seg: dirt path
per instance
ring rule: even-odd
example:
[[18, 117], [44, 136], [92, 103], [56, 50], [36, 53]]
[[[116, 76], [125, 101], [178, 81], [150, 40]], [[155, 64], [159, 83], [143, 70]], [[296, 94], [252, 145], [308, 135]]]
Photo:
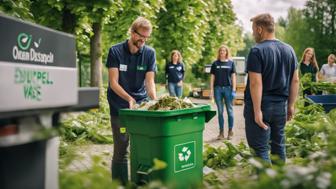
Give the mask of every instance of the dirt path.
[[[234, 112], [234, 127], [233, 129], [234, 133], [234, 137], [230, 140], [233, 144], [237, 144], [241, 142], [241, 141], [246, 142], [245, 130], [243, 114], [243, 105], [235, 105], [233, 106]], [[212, 146], [216, 147], [224, 145], [222, 140], [218, 140], [216, 139], [218, 135], [219, 131], [218, 121], [218, 117], [217, 115], [213, 118], [207, 123], [206, 123], [203, 135], [204, 144], [208, 144]], [[213, 110], [216, 110], [216, 105], [211, 103], [210, 100], [206, 99], [192, 99], [193, 102], [208, 104], [212, 104], [211, 105]], [[225, 137], [227, 136], [228, 126], [227, 117], [227, 113], [225, 109], [224, 111], [224, 133]]]

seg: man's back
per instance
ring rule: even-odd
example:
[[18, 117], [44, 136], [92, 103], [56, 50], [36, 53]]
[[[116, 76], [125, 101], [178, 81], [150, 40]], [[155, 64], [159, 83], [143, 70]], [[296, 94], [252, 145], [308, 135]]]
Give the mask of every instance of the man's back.
[[[262, 79], [263, 89], [262, 93], [263, 97], [263, 100], [269, 99], [271, 101], [276, 101], [285, 100], [288, 98], [291, 81], [295, 70], [297, 66], [297, 60], [293, 48], [286, 44], [280, 41], [276, 40], [265, 40], [253, 47], [250, 52], [247, 61], [247, 71], [259, 73], [262, 75]], [[251, 101], [251, 98], [249, 84], [249, 79], [245, 93], [245, 97], [246, 101]]]

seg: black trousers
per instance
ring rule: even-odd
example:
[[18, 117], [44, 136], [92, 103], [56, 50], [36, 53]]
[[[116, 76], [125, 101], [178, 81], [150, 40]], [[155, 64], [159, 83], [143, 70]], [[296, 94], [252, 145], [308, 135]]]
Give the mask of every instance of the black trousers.
[[124, 128], [120, 125], [120, 121], [118, 116], [112, 116], [111, 114], [111, 123], [113, 138], [114, 144], [113, 149], [113, 153], [112, 162], [117, 163], [127, 163], [128, 157], [127, 158], [128, 153], [127, 149], [129, 144], [129, 137]]

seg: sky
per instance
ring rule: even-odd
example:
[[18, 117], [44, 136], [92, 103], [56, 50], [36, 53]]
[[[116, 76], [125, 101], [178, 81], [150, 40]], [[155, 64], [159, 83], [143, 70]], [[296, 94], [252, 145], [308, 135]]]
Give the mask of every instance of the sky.
[[287, 12], [288, 8], [292, 7], [299, 8], [299, 9], [304, 8], [304, 6], [306, 2], [306, 0], [231, 0], [234, 8], [234, 12], [235, 12], [238, 20], [238, 24], [243, 26], [244, 32], [252, 32], [250, 18], [251, 18], [256, 15], [262, 13], [269, 13], [274, 17], [275, 21], [281, 16], [285, 18], [287, 17]]

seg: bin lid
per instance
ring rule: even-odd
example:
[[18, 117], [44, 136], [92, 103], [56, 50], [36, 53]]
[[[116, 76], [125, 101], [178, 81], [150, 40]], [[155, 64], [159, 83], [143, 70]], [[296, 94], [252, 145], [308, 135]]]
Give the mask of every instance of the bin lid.
[[206, 120], [205, 121], [207, 122], [213, 118], [216, 114], [216, 111], [212, 110], [211, 109], [210, 105], [204, 104], [196, 104], [195, 107], [182, 109], [172, 110], [154, 110], [156, 111], [150, 110], [146, 110], [126, 109], [120, 109], [119, 111], [119, 115], [122, 116], [135, 116], [154, 117], [168, 117], [181, 115], [186, 114], [201, 112], [205, 112], [205, 116]]

